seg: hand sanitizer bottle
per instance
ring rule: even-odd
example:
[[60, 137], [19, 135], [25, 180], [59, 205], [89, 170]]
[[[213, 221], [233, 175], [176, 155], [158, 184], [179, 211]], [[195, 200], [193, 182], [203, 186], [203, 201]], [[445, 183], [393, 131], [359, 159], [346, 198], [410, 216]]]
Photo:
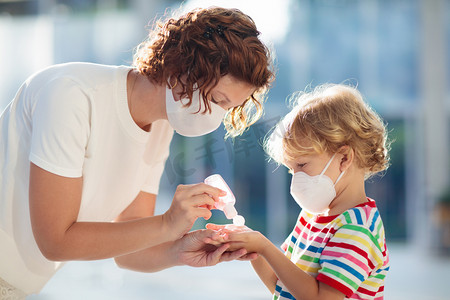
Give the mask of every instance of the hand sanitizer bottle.
[[204, 183], [220, 189], [226, 192], [227, 194], [219, 198], [220, 201], [215, 202], [215, 208], [223, 211], [225, 215], [228, 219], [233, 219], [233, 224], [238, 226], [242, 226], [245, 224], [245, 220], [242, 216], [238, 215], [237, 211], [234, 207], [236, 200], [231, 190], [226, 183], [222, 177], [218, 174], [214, 174], [204, 179]]

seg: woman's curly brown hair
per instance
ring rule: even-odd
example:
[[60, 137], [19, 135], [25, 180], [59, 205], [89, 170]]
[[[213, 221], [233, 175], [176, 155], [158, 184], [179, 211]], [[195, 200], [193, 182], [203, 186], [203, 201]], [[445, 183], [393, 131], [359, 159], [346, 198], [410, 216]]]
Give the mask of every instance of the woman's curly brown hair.
[[134, 59], [134, 65], [140, 73], [147, 76], [152, 80], [160, 84], [164, 82], [169, 86], [169, 78], [174, 76], [183, 88], [182, 97], [187, 97], [192, 100], [193, 90], [197, 88], [201, 91], [206, 107], [204, 113], [210, 110], [209, 97], [210, 90], [216, 85], [221, 77], [227, 75], [256, 87], [255, 91], [242, 105], [230, 109], [224, 119], [224, 124], [227, 131], [226, 137], [235, 137], [243, 132], [260, 118], [263, 112], [263, 104], [266, 93], [275, 76], [272, 70], [272, 60], [269, 49], [259, 39], [259, 33], [253, 20], [248, 16], [237, 9], [228, 9], [217, 7], [211, 7], [204, 9], [196, 9], [178, 18], [170, 18], [165, 22], [157, 22], [155, 28], [150, 33], [147, 40], [142, 43], [137, 47]]

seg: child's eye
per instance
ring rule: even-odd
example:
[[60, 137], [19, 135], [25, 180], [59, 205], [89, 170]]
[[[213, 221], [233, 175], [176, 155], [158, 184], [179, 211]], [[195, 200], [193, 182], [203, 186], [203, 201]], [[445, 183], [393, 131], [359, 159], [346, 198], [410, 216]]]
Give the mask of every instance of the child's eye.
[[218, 104], [218, 103], [212, 96], [211, 98], [211, 102], [215, 103], [213, 104]]
[[297, 167], [302, 168], [307, 164], [305, 163], [300, 163], [302, 164], [298, 163], [297, 166]]

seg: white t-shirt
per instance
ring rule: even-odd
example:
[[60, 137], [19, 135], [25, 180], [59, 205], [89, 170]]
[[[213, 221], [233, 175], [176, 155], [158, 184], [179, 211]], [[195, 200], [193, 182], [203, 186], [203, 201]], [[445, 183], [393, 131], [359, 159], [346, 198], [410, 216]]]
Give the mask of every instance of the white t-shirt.
[[0, 277], [12, 285], [28, 293], [37, 293], [60, 267], [61, 263], [49, 261], [42, 255], [33, 237], [30, 220], [28, 194], [30, 161], [49, 172], [66, 177], [83, 177], [82, 199], [77, 221], [112, 221], [132, 202], [140, 191], [157, 194], [160, 180], [169, 151], [173, 130], [166, 119], [153, 122], [150, 133], [143, 130], [133, 121], [129, 111], [126, 84], [127, 75], [131, 68], [122, 66], [108, 66], [85, 63], [70, 63], [50, 67], [30, 77], [22, 86], [13, 100], [1, 115], [0, 124]]

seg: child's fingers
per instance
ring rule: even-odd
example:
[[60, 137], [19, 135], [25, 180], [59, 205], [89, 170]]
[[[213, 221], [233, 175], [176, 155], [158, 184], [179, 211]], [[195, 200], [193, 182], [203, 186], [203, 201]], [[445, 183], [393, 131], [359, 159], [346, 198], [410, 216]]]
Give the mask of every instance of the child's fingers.
[[225, 243], [225, 241], [219, 232], [208, 229], [204, 229], [206, 230], [198, 230], [198, 239], [202, 241], [207, 244], [212, 244], [216, 245]]
[[226, 225], [220, 225], [211, 223], [207, 223], [209, 224], [206, 224], [206, 228], [209, 229], [216, 231], [220, 230], [225, 228]]

